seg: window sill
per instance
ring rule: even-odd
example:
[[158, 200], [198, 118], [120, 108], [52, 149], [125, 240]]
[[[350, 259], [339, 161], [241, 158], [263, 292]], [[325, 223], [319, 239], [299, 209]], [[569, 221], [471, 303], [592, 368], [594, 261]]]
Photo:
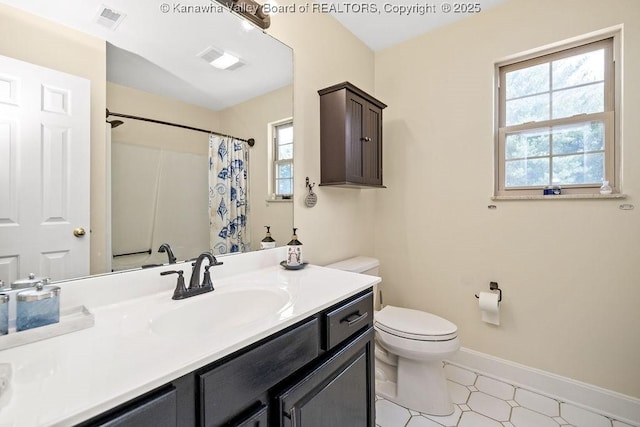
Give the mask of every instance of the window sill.
[[501, 201], [506, 200], [564, 200], [573, 199], [586, 200], [599, 199], [597, 200], [606, 199], [626, 199], [628, 195], [619, 193], [609, 194], [605, 195], [601, 194], [571, 194], [549, 195], [524, 195], [502, 196], [492, 196], [491, 200]]
[[266, 202], [269, 203], [292, 203], [293, 201], [293, 199], [291, 198], [289, 199], [266, 199]]

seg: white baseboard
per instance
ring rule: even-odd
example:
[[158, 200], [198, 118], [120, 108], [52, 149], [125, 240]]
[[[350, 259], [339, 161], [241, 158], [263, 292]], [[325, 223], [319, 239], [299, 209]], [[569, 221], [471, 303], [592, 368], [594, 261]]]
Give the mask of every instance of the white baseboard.
[[640, 400], [626, 395], [537, 369], [462, 347], [456, 355], [446, 362], [465, 367], [482, 374], [504, 380], [510, 384], [538, 392], [561, 401], [573, 404], [602, 414], [637, 427], [640, 427]]

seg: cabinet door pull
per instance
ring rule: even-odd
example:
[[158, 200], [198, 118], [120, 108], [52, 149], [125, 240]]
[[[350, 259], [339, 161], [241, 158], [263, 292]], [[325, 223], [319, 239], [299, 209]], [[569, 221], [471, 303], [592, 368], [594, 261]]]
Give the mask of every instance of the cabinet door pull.
[[357, 312], [352, 314], [344, 318], [340, 321], [340, 323], [344, 323], [344, 322], [348, 323], [349, 328], [350, 327], [364, 319], [368, 317], [368, 312], [364, 312], [363, 314], [360, 314], [359, 311]]
[[361, 137], [360, 140], [366, 142], [370, 142], [372, 139], [369, 137]]

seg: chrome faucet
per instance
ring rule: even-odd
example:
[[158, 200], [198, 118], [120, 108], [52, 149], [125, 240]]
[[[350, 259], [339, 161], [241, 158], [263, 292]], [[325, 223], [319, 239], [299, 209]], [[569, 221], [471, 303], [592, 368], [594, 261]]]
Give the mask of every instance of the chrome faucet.
[[175, 257], [169, 244], [167, 243], [162, 243], [158, 250], [159, 253], [164, 253], [166, 252], [168, 256], [169, 264], [175, 264], [176, 262], [176, 257]]
[[[187, 298], [214, 290], [209, 271], [210, 266], [222, 265], [223, 263], [216, 260], [215, 256], [208, 252], [201, 253], [192, 265], [193, 269], [188, 289], [184, 286], [183, 270], [178, 271], [172, 270], [159, 273], [162, 275], [178, 274], [178, 281], [172, 297], [175, 300]], [[208, 260], [208, 264], [204, 266], [205, 270], [203, 280], [201, 284], [199, 283], [200, 271], [202, 264], [202, 262], [206, 259]]]

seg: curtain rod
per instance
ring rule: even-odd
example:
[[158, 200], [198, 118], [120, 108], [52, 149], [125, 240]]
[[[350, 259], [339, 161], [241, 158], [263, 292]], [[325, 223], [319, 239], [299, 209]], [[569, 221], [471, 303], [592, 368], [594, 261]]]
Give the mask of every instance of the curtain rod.
[[245, 142], [251, 147], [253, 147], [255, 143], [255, 138], [244, 139], [235, 137], [234, 136], [213, 131], [189, 126], [174, 123], [152, 119], [143, 117], [111, 112], [106, 108], [106, 119], [110, 116], [119, 117], [143, 121], [176, 127], [195, 131], [218, 135], [218, 136], [234, 138]]

